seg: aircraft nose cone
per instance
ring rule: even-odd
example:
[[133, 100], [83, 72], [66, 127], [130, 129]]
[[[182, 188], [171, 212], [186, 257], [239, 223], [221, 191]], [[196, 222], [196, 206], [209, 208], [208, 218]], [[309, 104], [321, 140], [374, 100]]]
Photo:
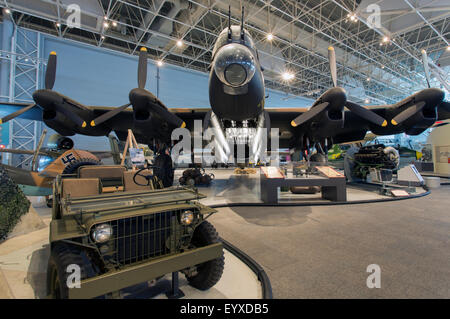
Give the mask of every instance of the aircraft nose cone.
[[426, 102], [428, 107], [434, 107], [438, 105], [444, 100], [445, 96], [445, 92], [442, 90], [438, 88], [427, 88], [429, 89], [422, 90], [419, 94], [419, 96], [415, 99], [417, 100]]
[[51, 90], [45, 89], [35, 91], [32, 95], [33, 99], [34, 100], [36, 104], [45, 109], [52, 108], [53, 105], [61, 105], [63, 102], [63, 98], [58, 93]]
[[328, 102], [330, 103], [330, 107], [336, 109], [342, 109], [345, 105], [347, 100], [346, 93], [345, 89], [344, 89], [340, 87], [335, 87], [326, 91], [322, 97], [322, 101], [324, 102]]
[[220, 48], [215, 57], [213, 65], [214, 71], [222, 83], [232, 87], [239, 87], [248, 83], [253, 77], [255, 73], [255, 59], [251, 50], [244, 45], [237, 43], [231, 43]]

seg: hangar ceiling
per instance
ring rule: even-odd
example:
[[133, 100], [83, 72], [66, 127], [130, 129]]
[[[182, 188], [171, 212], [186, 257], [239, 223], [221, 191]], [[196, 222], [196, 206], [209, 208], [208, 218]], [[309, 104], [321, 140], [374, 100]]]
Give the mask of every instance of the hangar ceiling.
[[[425, 49], [434, 66], [432, 85], [438, 87], [442, 86], [438, 80], [449, 81], [450, 57], [449, 37], [450, 31], [450, 6], [446, 0], [377, 0], [333, 0], [329, 1], [317, 0], [296, 1], [292, 0], [225, 0], [97, 0], [0, 0], [3, 6], [10, 10], [9, 15], [3, 11], [3, 18], [12, 18], [15, 24], [59, 36], [136, 55], [141, 46], [146, 46], [153, 59], [206, 72], [211, 61], [211, 52], [218, 34], [228, 25], [228, 6], [231, 5], [232, 24], [240, 24], [241, 4], [245, 7], [245, 26], [255, 40], [263, 66], [267, 86], [286, 92], [286, 99], [298, 96], [317, 97], [332, 85], [328, 68], [327, 49], [329, 45], [335, 46], [338, 65], [338, 85], [345, 87], [353, 101], [370, 104], [393, 103], [426, 86], [421, 60], [421, 50]], [[71, 11], [67, 9], [70, 4], [78, 4], [81, 10], [81, 28], [71, 28], [66, 25]], [[373, 24], [374, 20], [369, 9], [371, 4], [377, 5], [380, 10], [380, 24]], [[287, 70], [296, 76], [290, 81], [283, 80], [281, 74]], [[266, 37], [269, 33], [274, 37], [270, 40]]]

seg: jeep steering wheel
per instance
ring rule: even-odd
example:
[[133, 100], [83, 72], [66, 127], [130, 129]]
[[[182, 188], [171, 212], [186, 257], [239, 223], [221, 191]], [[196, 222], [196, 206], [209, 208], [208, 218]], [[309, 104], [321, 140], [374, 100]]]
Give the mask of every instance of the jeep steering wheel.
[[[137, 171], [133, 176], [133, 181], [136, 185], [143, 186], [150, 186], [150, 184], [153, 180], [154, 179], [154, 175], [153, 174], [149, 175], [146, 175], [142, 174], [142, 171], [152, 168], [151, 166], [148, 166]], [[143, 177], [146, 181], [147, 182], [146, 184], [142, 184], [137, 182], [136, 179], [137, 176], [139, 176]]]

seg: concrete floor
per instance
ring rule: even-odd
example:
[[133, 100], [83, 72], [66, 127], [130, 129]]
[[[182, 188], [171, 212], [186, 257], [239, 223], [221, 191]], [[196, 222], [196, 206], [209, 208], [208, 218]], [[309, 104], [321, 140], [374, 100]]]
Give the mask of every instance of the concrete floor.
[[[234, 173], [234, 168], [226, 169], [206, 169], [206, 174], [213, 173], [215, 178], [209, 187], [202, 186], [198, 187], [199, 192], [208, 197], [200, 201], [207, 205], [212, 205], [232, 203], [261, 203], [260, 194], [260, 184], [259, 171], [255, 174], [249, 174], [243, 175]], [[356, 186], [347, 186], [347, 201], [373, 200], [386, 199], [391, 197], [378, 194], [379, 187], [355, 185]], [[279, 203], [294, 202], [312, 203], [325, 202], [331, 201], [321, 199], [321, 193], [311, 194], [293, 194], [290, 192], [280, 192]], [[175, 172], [175, 185], [179, 185], [178, 180], [182, 175], [183, 169], [177, 169]], [[425, 192], [420, 186], [416, 190], [417, 194]]]
[[[224, 208], [210, 218], [221, 236], [244, 251], [257, 261], [266, 271], [271, 281], [274, 298], [450, 298], [450, 212], [448, 208], [450, 204], [450, 186], [444, 186], [421, 198], [391, 202], [356, 205], [301, 207], [262, 207]], [[366, 270], [369, 264], [378, 264], [381, 268], [381, 288], [367, 289], [366, 281], [369, 274]]]
[[[450, 231], [449, 196], [450, 186], [443, 186], [425, 197], [401, 201], [356, 205], [288, 207], [260, 207], [224, 208], [210, 218], [221, 236], [251, 256], [265, 269], [271, 281], [275, 298], [450, 298]], [[44, 296], [45, 269], [48, 257], [48, 227], [12, 238], [0, 244], [0, 298], [28, 298]], [[231, 254], [226, 254], [226, 265], [235, 264], [232, 268], [226, 268], [224, 276], [217, 286], [207, 294], [192, 290], [182, 279], [181, 284], [189, 298], [257, 298], [261, 296], [260, 288], [250, 270], [235, 260]], [[256, 175], [248, 177], [230, 176], [229, 172], [219, 170], [218, 177], [211, 188], [204, 188], [199, 191], [209, 194], [208, 203], [243, 201], [258, 201], [257, 192], [259, 185]], [[381, 289], [369, 289], [366, 285], [367, 276], [366, 267], [371, 264], [378, 264], [381, 268]], [[154, 295], [154, 288], [140, 286], [126, 293], [128, 298], [161, 298], [165, 295]], [[50, 211], [42, 200], [33, 199], [33, 206], [47, 226], [50, 219]], [[349, 199], [377, 198], [377, 194], [370, 195], [370, 191], [349, 188]], [[167, 286], [169, 282], [163, 280], [159, 285]]]

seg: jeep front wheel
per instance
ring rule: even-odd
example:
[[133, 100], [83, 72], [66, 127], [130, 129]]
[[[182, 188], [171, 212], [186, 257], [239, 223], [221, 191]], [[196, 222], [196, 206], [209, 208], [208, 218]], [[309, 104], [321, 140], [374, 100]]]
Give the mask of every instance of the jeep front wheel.
[[[190, 285], [200, 290], [207, 290], [214, 286], [220, 279], [223, 273], [224, 265], [224, 257], [222, 252], [222, 256], [212, 260], [196, 265], [194, 274], [190, 273], [185, 274]], [[191, 242], [194, 247], [202, 247], [216, 243], [219, 243], [219, 237], [217, 232], [213, 225], [206, 221], [203, 221], [195, 230]]]
[[80, 267], [80, 280], [82, 280], [94, 276], [96, 272], [93, 270], [92, 266], [84, 252], [77, 248], [63, 243], [56, 243], [52, 248], [47, 270], [47, 295], [53, 299], [65, 299], [69, 298], [68, 277], [74, 270], [69, 269], [69, 266], [76, 265]]

